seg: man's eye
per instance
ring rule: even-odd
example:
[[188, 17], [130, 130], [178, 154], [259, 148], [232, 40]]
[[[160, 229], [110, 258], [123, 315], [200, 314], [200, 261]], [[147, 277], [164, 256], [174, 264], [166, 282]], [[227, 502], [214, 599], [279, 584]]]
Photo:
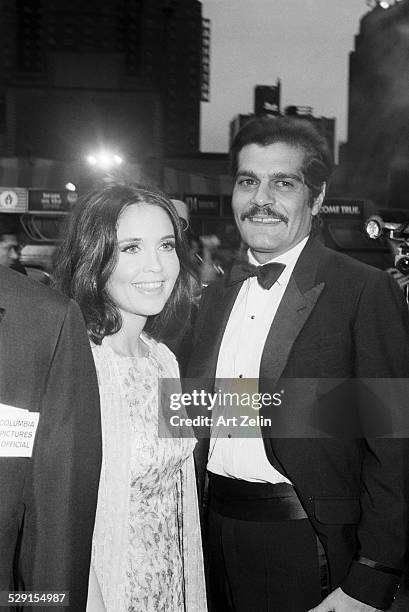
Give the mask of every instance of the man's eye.
[[175, 242], [171, 241], [163, 241], [160, 248], [165, 251], [173, 251], [175, 248]]
[[238, 180], [238, 184], [243, 187], [253, 187], [256, 183], [256, 181], [254, 179], [250, 178], [243, 178]]
[[283, 179], [274, 182], [274, 187], [279, 190], [287, 190], [294, 189], [295, 185], [294, 181]]

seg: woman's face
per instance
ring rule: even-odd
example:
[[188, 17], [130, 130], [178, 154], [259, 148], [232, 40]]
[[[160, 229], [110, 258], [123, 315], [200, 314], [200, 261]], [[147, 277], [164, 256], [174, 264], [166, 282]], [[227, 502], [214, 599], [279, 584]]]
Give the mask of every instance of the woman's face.
[[119, 252], [117, 264], [108, 281], [106, 288], [111, 298], [119, 310], [124, 321], [129, 321], [137, 317], [147, 317], [161, 312], [172, 291], [180, 270], [179, 260], [175, 248], [175, 234], [171, 220], [166, 211], [158, 206], [147, 204], [135, 204], [127, 207], [120, 215], [117, 226], [117, 236]]

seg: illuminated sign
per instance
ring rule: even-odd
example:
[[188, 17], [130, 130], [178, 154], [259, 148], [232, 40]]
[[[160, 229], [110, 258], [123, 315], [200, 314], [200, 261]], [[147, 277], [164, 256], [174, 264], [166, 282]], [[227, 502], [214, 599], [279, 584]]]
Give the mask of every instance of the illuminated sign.
[[77, 200], [79, 195], [75, 192], [63, 190], [51, 190], [29, 189], [28, 192], [28, 212], [33, 213], [62, 214], [68, 213]]
[[23, 213], [27, 211], [27, 190], [23, 188], [9, 187], [0, 187], [0, 213]]
[[320, 214], [324, 217], [338, 217], [349, 218], [362, 219], [364, 215], [364, 206], [366, 205], [366, 201], [352, 198], [326, 198], [323, 203], [320, 209]]
[[195, 215], [201, 215], [220, 216], [220, 197], [217, 195], [201, 195], [185, 194], [183, 199], [188, 206], [190, 214]]

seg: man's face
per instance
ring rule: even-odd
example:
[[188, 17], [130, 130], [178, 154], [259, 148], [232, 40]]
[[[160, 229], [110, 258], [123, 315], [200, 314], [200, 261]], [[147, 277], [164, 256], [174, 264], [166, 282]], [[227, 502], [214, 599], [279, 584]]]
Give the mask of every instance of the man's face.
[[17, 239], [16, 235], [12, 234], [4, 234], [0, 236], [0, 265], [8, 267], [12, 267], [15, 262], [20, 259], [20, 246]]
[[264, 263], [292, 248], [310, 233], [312, 216], [318, 214], [324, 195], [324, 190], [313, 202], [309, 188], [305, 184], [302, 170], [304, 159], [303, 149], [278, 142], [267, 146], [260, 146], [256, 144], [250, 144], [242, 148], [238, 156], [238, 168], [233, 189], [232, 204], [235, 220], [244, 242], [248, 245], [259, 262]]

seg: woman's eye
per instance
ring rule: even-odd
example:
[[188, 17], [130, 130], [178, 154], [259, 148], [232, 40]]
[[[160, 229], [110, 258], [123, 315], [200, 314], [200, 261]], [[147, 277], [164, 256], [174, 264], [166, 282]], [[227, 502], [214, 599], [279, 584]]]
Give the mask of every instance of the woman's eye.
[[130, 254], [134, 254], [138, 252], [139, 252], [140, 249], [138, 245], [132, 244], [134, 245], [129, 245], [121, 249], [121, 253], [122, 252]]
[[166, 241], [161, 244], [161, 249], [167, 251], [173, 251], [175, 248], [175, 243], [172, 241]]

